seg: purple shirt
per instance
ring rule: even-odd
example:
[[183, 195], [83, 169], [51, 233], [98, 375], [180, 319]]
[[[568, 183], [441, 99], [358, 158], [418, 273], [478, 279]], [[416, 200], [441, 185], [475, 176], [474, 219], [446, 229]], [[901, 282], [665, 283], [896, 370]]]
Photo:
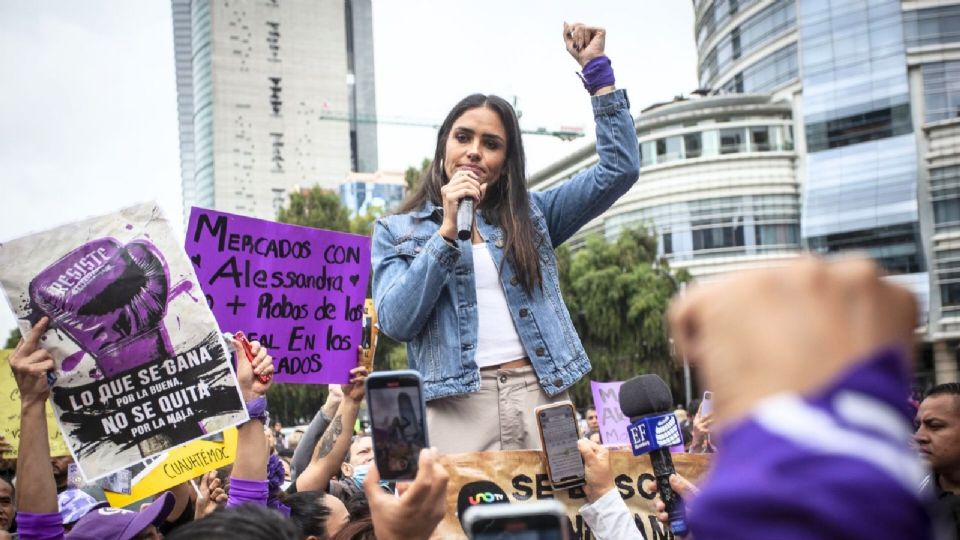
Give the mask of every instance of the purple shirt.
[[907, 400], [910, 379], [900, 349], [884, 349], [855, 365], [824, 390], [807, 397], [783, 394], [764, 399], [748, 418], [720, 433], [720, 451], [699, 496], [691, 503], [688, 521], [695, 540], [738, 538], [742, 540], [763, 539], [792, 540], [819, 538], [867, 539], [886, 538], [930, 538], [932, 533], [928, 498], [918, 490], [926, 471], [911, 445], [912, 427]]

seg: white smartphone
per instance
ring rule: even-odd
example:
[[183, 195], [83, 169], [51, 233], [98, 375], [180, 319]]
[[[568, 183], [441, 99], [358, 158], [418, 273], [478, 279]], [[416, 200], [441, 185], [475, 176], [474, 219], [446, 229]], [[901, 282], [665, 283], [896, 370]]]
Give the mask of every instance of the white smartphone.
[[712, 391], [705, 391], [701, 402], [700, 411], [700, 416], [705, 416], [712, 413]]
[[547, 458], [547, 471], [551, 485], [556, 489], [565, 489], [584, 484], [585, 480], [585, 469], [583, 460], [577, 445], [580, 434], [573, 404], [568, 401], [536, 408], [535, 413], [538, 425], [542, 446]]
[[521, 504], [489, 504], [472, 506], [466, 510], [464, 517], [464, 527], [471, 540], [521, 539], [526, 540], [569, 540], [570, 523], [564, 508], [559, 502], [552, 500], [542, 500], [537, 502]]

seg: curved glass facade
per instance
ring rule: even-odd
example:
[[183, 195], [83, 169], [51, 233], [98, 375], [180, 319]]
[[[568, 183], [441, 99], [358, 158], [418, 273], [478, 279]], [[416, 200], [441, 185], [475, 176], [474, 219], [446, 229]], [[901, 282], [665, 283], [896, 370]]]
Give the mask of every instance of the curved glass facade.
[[605, 221], [605, 235], [612, 240], [623, 228], [643, 224], [655, 230], [658, 236], [660, 253], [672, 262], [721, 256], [750, 255], [799, 250], [799, 202], [796, 195], [760, 194], [710, 198], [664, 204], [613, 215]]
[[910, 102], [899, 0], [877, 0], [867, 3], [857, 0], [806, 0], [800, 4], [801, 55], [803, 62], [804, 124], [808, 148], [804, 188], [802, 234], [810, 249], [822, 252], [864, 249], [895, 274], [923, 272], [926, 266], [920, 241], [917, 187], [918, 158], [910, 115]]
[[720, 88], [723, 93], [767, 93], [782, 85], [797, 79], [799, 74], [798, 65], [797, 43], [791, 43], [739, 72]]
[[213, 91], [211, 49], [212, 34], [211, 30], [210, 3], [205, 1], [193, 1], [192, 5], [193, 37], [193, 58], [194, 112], [195, 168], [194, 180], [195, 186], [195, 201], [197, 205], [210, 208], [214, 208], [214, 160], [213, 137]]
[[778, 0], [739, 25], [734, 27], [704, 56], [699, 69], [700, 86], [704, 88], [712, 87], [717, 78], [738, 59], [749, 54], [778, 37], [794, 29], [796, 25], [796, 6], [794, 0]]

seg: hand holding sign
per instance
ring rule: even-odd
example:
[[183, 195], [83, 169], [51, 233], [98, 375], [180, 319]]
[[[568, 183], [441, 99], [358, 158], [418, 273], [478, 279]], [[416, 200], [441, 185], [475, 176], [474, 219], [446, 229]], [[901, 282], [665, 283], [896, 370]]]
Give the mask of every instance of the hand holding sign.
[[[258, 341], [249, 342], [249, 350], [253, 357], [250, 361], [238, 360], [237, 365], [237, 376], [243, 399], [249, 401], [265, 395], [272, 382], [272, 375], [274, 370], [272, 357], [267, 354], [266, 348], [262, 347]], [[247, 355], [247, 349], [239, 342], [234, 339], [233, 343], [238, 357], [242, 358]], [[260, 376], [267, 376], [267, 382], [262, 382]]]
[[46, 374], [55, 368], [53, 356], [46, 350], [39, 347], [40, 338], [45, 332], [49, 321], [48, 317], [42, 317], [27, 335], [25, 339], [21, 339], [16, 349], [10, 358], [10, 365], [20, 392], [23, 407], [38, 403], [43, 404], [49, 396], [50, 390]]

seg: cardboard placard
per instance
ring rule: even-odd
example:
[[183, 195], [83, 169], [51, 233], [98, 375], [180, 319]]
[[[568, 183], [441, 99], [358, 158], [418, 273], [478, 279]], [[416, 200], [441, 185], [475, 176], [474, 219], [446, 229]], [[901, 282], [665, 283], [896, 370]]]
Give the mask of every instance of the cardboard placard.
[[243, 330], [251, 340], [258, 340], [269, 349], [274, 359], [275, 381], [290, 383], [348, 383], [350, 369], [356, 366], [367, 287], [370, 273], [370, 239], [364, 236], [285, 224], [194, 207], [191, 212], [186, 241], [186, 248], [209, 304], [224, 331]]

